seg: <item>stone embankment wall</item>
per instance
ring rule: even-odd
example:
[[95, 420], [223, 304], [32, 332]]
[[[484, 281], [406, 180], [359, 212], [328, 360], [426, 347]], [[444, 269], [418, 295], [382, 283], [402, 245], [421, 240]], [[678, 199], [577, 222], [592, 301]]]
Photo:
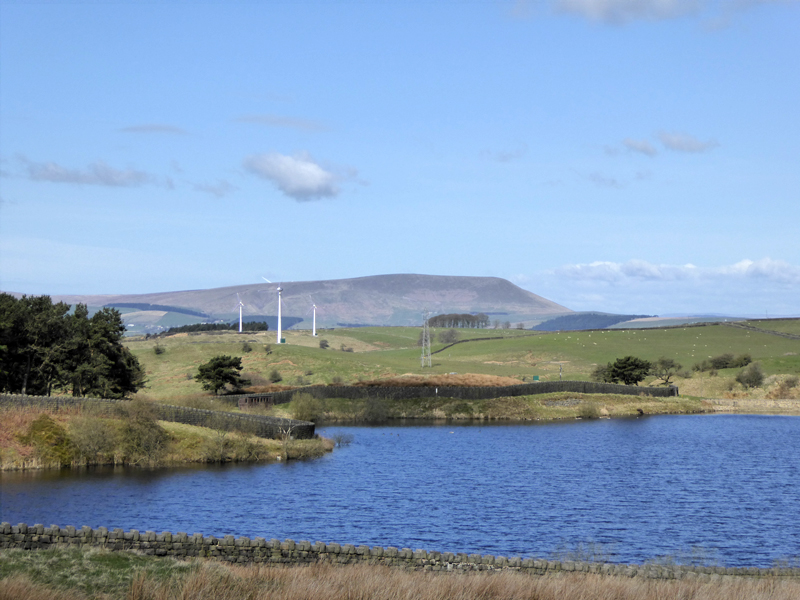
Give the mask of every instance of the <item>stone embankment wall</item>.
[[0, 549], [42, 550], [52, 548], [103, 548], [113, 551], [134, 551], [148, 555], [180, 558], [203, 557], [244, 564], [253, 563], [293, 566], [320, 564], [367, 564], [382, 565], [410, 570], [463, 572], [474, 571], [516, 571], [533, 575], [544, 575], [565, 572], [581, 572], [608, 575], [662, 579], [719, 579], [725, 577], [800, 577], [800, 568], [736, 568], [671, 565], [629, 565], [585, 562], [551, 561], [541, 559], [415, 550], [407, 548], [384, 547], [316, 542], [240, 537], [229, 535], [219, 538], [198, 534], [177, 533], [130, 530], [82, 527], [83, 528], [19, 524], [15, 527], [5, 522], [0, 525]]
[[294, 394], [300, 391], [310, 394], [318, 398], [342, 398], [353, 399], [382, 398], [396, 400], [431, 397], [453, 398], [467, 400], [482, 400], [503, 397], [511, 397], [559, 392], [640, 395], [656, 397], [671, 397], [678, 396], [678, 386], [643, 387], [585, 381], [546, 381], [508, 386], [490, 387], [444, 387], [416, 386], [402, 387], [380, 386], [311, 386], [300, 389], [270, 393], [272, 403], [277, 404], [289, 402]]
[[[273, 417], [199, 409], [152, 403], [158, 419], [162, 420], [212, 428], [227, 431], [239, 431], [267, 438], [281, 438], [287, 430], [294, 439], [312, 439], [315, 433], [315, 425], [309, 422]], [[65, 396], [36, 396], [0, 394], [0, 406], [31, 406], [53, 410], [69, 407], [91, 406], [95, 410], [113, 412], [131, 401], [127, 400], [86, 398]]]

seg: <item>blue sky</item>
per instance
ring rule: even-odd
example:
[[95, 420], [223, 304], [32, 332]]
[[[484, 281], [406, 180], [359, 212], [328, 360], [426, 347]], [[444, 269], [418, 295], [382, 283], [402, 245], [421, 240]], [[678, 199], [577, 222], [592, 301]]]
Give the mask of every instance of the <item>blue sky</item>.
[[800, 2], [793, 0], [578, 0], [422, 2], [396, 0], [259, 2], [37, 2], [1, 0], [0, 13], [0, 289], [33, 294], [141, 293], [279, 281], [319, 280], [392, 273], [498, 276], [573, 309], [644, 313], [800, 314]]

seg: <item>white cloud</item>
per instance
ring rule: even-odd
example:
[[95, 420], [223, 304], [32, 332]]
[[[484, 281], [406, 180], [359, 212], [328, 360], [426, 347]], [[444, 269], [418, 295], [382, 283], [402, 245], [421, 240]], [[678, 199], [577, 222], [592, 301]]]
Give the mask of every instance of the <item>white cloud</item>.
[[701, 153], [714, 148], [720, 144], [714, 140], [702, 141], [690, 135], [682, 133], [675, 133], [663, 132], [659, 134], [659, 138], [664, 146], [669, 149], [675, 151], [693, 153]]
[[83, 169], [73, 169], [65, 167], [53, 162], [38, 163], [23, 157], [18, 157], [27, 172], [28, 178], [34, 181], [45, 181], [57, 183], [64, 183], [118, 187], [135, 187], [146, 184], [156, 183], [156, 178], [145, 172], [132, 169], [117, 169], [108, 165], [102, 161], [98, 161]]
[[278, 187], [282, 192], [298, 201], [309, 201], [326, 197], [335, 197], [341, 192], [338, 183], [339, 177], [324, 169], [307, 154], [292, 156], [283, 155], [278, 153], [271, 153], [249, 156], [243, 162], [245, 168], [252, 173], [270, 181]]
[[644, 154], [651, 157], [656, 155], [657, 151], [649, 141], [645, 140], [634, 140], [629, 138], [622, 141], [623, 144], [628, 150]]
[[309, 131], [324, 131], [328, 128], [323, 124], [316, 121], [276, 115], [247, 115], [234, 119], [238, 122], [258, 124], [274, 127], [279, 127]]
[[556, 11], [573, 14], [595, 21], [614, 24], [622, 24], [633, 21], [640, 20], [656, 21], [675, 18], [696, 12], [702, 8], [707, 0], [555, 0], [553, 6]]
[[137, 125], [125, 127], [120, 129], [121, 132], [132, 133], [160, 133], [180, 135], [186, 135], [189, 133], [182, 128], [175, 126], [164, 124], [143, 124], [141, 125]]
[[554, 270], [553, 274], [575, 280], [589, 280], [611, 282], [640, 281], [715, 280], [725, 279], [730, 280], [757, 279], [784, 285], [800, 285], [800, 268], [783, 261], [764, 258], [757, 261], [746, 259], [731, 265], [701, 268], [692, 264], [680, 265], [657, 265], [643, 260], [633, 259], [623, 263], [600, 261], [584, 264], [565, 265]]

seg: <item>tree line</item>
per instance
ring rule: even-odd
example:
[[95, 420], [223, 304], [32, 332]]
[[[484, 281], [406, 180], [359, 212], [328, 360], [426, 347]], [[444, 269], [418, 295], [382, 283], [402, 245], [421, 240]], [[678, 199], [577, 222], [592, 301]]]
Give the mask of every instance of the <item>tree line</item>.
[[[163, 337], [173, 335], [179, 333], [187, 333], [217, 331], [238, 331], [238, 320], [234, 323], [204, 323], [190, 324], [172, 327], [165, 331], [157, 334], [148, 334], [145, 338], [156, 337]], [[263, 331], [269, 331], [268, 323], [263, 321], [259, 322], [254, 321], [252, 322], [244, 322], [241, 330], [250, 332]]]
[[119, 399], [144, 387], [144, 372], [136, 357], [121, 343], [126, 329], [118, 310], [104, 307], [90, 317], [87, 305], [77, 304], [72, 312], [71, 306], [62, 302], [54, 304], [49, 296], [23, 296], [19, 299], [3, 292], [0, 296], [0, 388], [3, 392], [33, 395], [50, 395], [54, 392], [70, 393], [74, 396], [94, 396]]
[[430, 327], [443, 328], [487, 328], [490, 323], [489, 316], [483, 313], [477, 314], [444, 314], [431, 317], [427, 320]]

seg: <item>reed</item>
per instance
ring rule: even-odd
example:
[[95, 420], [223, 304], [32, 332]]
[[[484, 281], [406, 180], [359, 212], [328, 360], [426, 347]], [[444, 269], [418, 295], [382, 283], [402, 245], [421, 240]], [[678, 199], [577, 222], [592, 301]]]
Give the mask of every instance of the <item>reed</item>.
[[76, 551], [6, 551], [0, 554], [0, 600], [23, 598], [27, 600], [86, 600], [96, 597], [131, 600], [237, 600], [244, 598], [252, 600], [404, 600], [410, 598], [417, 600], [590, 600], [793, 600], [800, 597], [800, 580], [781, 578], [748, 579], [741, 578], [702, 582], [694, 580], [658, 580], [563, 573], [557, 576], [535, 577], [514, 572], [458, 574], [404, 571], [386, 567], [365, 565], [345, 566], [318, 565], [308, 567], [242, 566], [212, 561], [183, 562], [135, 555], [110, 561], [105, 553], [96, 551], [87, 557]]

